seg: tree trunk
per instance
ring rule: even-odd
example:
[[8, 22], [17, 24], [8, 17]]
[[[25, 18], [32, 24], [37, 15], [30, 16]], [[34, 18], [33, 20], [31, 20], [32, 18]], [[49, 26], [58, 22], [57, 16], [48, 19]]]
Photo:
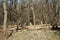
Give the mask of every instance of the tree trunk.
[[32, 0], [29, 0], [30, 4], [30, 6], [33, 16], [33, 21], [35, 29], [36, 29], [35, 25], [36, 25], [35, 21], [35, 17], [33, 5]]
[[6, 4], [6, 0], [3, 0], [3, 4], [4, 14], [4, 26], [3, 30], [4, 32], [4, 36], [6, 36], [6, 31], [7, 19], [7, 11]]

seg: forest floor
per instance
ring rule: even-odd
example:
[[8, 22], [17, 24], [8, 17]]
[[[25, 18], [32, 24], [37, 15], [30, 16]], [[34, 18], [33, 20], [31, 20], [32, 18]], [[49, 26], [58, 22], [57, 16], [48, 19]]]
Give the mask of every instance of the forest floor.
[[[17, 31], [19, 32], [15, 32], [6, 40], [60, 40], [60, 37], [56, 35], [55, 36], [55, 32], [56, 32], [58, 31], [54, 31], [49, 29], [45, 29], [35, 30], [23, 29], [21, 30]], [[1, 38], [0, 40], [2, 40]]]
[[10, 37], [9, 38], [8, 40], [60, 40], [60, 37], [55, 35], [55, 33], [56, 31], [49, 30], [47, 29], [35, 30], [30, 30], [22, 29], [24, 30], [20, 30], [19, 32], [12, 33], [14, 34]]

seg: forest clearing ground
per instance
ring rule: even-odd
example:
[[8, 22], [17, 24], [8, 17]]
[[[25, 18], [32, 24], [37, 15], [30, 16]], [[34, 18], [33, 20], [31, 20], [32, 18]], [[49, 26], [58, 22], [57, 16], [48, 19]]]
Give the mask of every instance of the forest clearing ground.
[[36, 30], [30, 30], [25, 29], [21, 30], [12, 34], [11, 38], [10, 36], [8, 40], [60, 40], [60, 38], [54, 34], [55, 31], [50, 30], [46, 29]]
[[[17, 32], [13, 32], [12, 35], [6, 40], [60, 40], [60, 37], [55, 35], [55, 31], [56, 33], [57, 31], [50, 30], [48, 27], [48, 29], [46, 28], [42, 28], [38, 30], [28, 29], [24, 29], [20, 30]], [[0, 35], [0, 40], [4, 40], [2, 37], [1, 32]]]

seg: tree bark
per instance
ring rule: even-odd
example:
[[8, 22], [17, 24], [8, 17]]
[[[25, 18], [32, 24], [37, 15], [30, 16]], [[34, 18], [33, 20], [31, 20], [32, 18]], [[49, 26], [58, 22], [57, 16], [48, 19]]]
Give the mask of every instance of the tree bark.
[[4, 36], [6, 36], [6, 32], [7, 20], [7, 11], [6, 4], [6, 0], [3, 0], [3, 4], [4, 14], [4, 26], [3, 30], [4, 32]]
[[33, 23], [36, 30], [36, 28], [35, 24], [36, 26], [35, 18], [34, 9], [33, 5], [32, 0], [28, 1], [30, 2], [30, 6], [33, 16]]

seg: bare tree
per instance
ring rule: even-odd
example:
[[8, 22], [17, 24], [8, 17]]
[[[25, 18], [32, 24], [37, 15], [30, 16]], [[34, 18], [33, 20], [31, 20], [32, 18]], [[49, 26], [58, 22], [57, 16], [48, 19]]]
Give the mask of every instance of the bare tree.
[[34, 25], [36, 25], [35, 18], [34, 8], [33, 4], [33, 0], [29, 0], [30, 8], [32, 12], [33, 18], [33, 23], [36, 30], [36, 26]]
[[3, 0], [3, 4], [4, 14], [4, 28], [3, 29], [5, 37], [6, 36], [6, 32], [7, 24], [7, 13], [6, 2], [8, 0]]
[[34, 12], [33, 1], [31, 0], [29, 0], [30, 4], [30, 8], [32, 12], [33, 18], [33, 23], [35, 26], [35, 16]]

